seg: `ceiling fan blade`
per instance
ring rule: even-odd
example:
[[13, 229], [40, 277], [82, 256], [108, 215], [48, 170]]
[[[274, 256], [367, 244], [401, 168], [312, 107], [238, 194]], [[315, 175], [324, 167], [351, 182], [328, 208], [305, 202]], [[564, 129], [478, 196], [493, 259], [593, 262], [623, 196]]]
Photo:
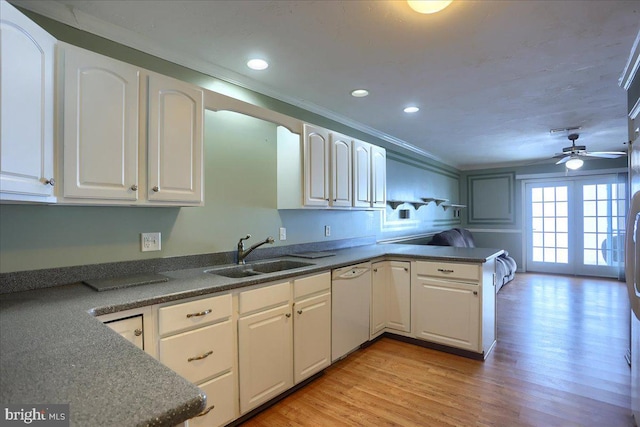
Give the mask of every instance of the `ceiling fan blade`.
[[613, 159], [621, 157], [626, 155], [626, 153], [622, 152], [588, 152], [583, 154], [586, 156], [591, 157], [602, 158]]
[[555, 163], [558, 164], [563, 164], [567, 162], [571, 157], [572, 156], [565, 156], [565, 157], [561, 159], [557, 162]]
[[557, 158], [570, 157], [570, 153], [557, 153], [551, 158]]

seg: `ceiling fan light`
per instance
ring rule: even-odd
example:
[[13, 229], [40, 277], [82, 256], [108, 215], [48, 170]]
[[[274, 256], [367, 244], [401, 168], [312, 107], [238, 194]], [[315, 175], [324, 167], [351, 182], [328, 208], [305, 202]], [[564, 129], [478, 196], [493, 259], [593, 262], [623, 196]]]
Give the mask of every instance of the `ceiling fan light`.
[[415, 11], [422, 14], [431, 14], [436, 13], [446, 8], [453, 0], [407, 0], [408, 5]]
[[572, 170], [576, 170], [583, 166], [584, 163], [583, 160], [576, 157], [572, 157], [572, 158], [568, 160], [565, 164], [568, 169]]

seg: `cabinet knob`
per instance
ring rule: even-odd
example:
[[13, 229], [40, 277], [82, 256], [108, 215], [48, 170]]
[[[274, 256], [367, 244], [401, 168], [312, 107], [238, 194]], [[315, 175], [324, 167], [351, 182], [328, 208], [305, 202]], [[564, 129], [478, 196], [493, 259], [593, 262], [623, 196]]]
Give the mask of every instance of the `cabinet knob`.
[[51, 178], [44, 181], [45, 186], [46, 185], [48, 184], [49, 185], [53, 187], [54, 185], [55, 187], [55, 179], [53, 178]]
[[304, 312], [302, 310], [298, 310], [297, 312], [298, 314], [302, 314]]
[[133, 191], [137, 191], [138, 190], [138, 186], [135, 184], [134, 184], [129, 188]]
[[141, 329], [135, 329], [134, 331], [134, 335], [137, 336], [141, 336], [143, 332]]
[[285, 317], [290, 318], [291, 317], [291, 313], [287, 313], [286, 312]]
[[376, 273], [378, 271], [376, 267], [374, 270], [373, 268], [373, 272]]
[[478, 295], [478, 291], [473, 291], [473, 295]]
[[409, 269], [405, 267], [404, 270], [406, 272], [410, 271], [409, 270]]
[[159, 192], [159, 188], [158, 186], [154, 186], [152, 189], [153, 192]]

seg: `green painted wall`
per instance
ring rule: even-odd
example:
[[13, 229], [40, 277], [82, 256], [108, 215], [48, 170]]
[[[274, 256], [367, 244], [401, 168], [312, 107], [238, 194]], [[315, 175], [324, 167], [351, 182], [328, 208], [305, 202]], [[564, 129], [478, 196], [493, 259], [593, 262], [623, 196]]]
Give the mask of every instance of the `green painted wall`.
[[[524, 265], [523, 230], [523, 223], [522, 180], [517, 177], [528, 176], [533, 177], [537, 176], [542, 177], [549, 174], [566, 174], [566, 168], [561, 165], [556, 165], [552, 162], [541, 164], [516, 167], [466, 171], [461, 174], [460, 185], [460, 192], [466, 204], [476, 206], [491, 202], [492, 198], [483, 198], [481, 194], [472, 198], [468, 186], [469, 181], [476, 177], [500, 174], [514, 174], [516, 178], [512, 196], [514, 200], [515, 211], [514, 220], [494, 223], [481, 224], [470, 221], [468, 208], [463, 214], [462, 218], [464, 227], [474, 230], [474, 237], [477, 246], [501, 248], [507, 250], [520, 266]], [[586, 172], [598, 172], [607, 173], [613, 169], [625, 169], [627, 165], [627, 158], [609, 160], [592, 159], [585, 162], [579, 172], [570, 172], [575, 175]], [[505, 193], [504, 197], [509, 197]], [[492, 207], [487, 207], [488, 211]]]

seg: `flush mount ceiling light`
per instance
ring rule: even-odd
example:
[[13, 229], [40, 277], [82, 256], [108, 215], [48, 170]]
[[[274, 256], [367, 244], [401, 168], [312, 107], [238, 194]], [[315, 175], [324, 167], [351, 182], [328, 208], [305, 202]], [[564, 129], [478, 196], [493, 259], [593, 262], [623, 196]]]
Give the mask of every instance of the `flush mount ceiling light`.
[[419, 108], [415, 106], [409, 106], [403, 109], [405, 110], [402, 110], [406, 113], [415, 113], [419, 111]]
[[572, 158], [568, 160], [565, 164], [568, 169], [572, 170], [576, 170], [583, 166], [584, 163], [583, 160], [577, 157], [572, 157]]
[[247, 66], [251, 69], [261, 71], [259, 70], [264, 70], [268, 68], [269, 64], [265, 60], [256, 58], [255, 59], [251, 59], [247, 62]]
[[364, 97], [368, 96], [369, 92], [365, 89], [356, 89], [352, 91], [351, 94], [354, 97]]
[[446, 8], [453, 0], [407, 0], [408, 5], [415, 11], [422, 14], [431, 14], [436, 13]]

